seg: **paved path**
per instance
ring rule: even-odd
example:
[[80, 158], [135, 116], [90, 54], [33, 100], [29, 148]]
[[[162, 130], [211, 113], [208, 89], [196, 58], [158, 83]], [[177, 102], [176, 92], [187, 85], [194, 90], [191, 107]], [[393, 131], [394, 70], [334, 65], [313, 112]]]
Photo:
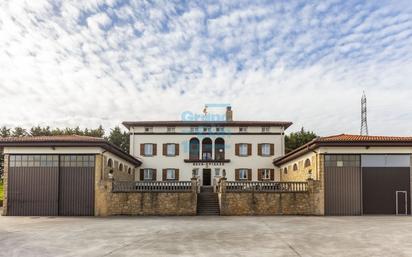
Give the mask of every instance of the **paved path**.
[[350, 217], [278, 217], [112, 217], [108, 218], [32, 217], [0, 217], [0, 256], [140, 256], [260, 256], [326, 256], [330, 257], [347, 256], [387, 256], [412, 256], [412, 217], [378, 216]]

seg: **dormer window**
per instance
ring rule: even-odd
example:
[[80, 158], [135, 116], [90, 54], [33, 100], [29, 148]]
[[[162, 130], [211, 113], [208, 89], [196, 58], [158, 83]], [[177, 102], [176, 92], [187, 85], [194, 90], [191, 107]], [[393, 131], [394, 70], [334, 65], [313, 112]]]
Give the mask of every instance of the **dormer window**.
[[247, 132], [247, 127], [239, 127], [239, 132]]
[[153, 127], [145, 127], [144, 130], [146, 132], [153, 132]]
[[167, 132], [170, 133], [174, 133], [175, 131], [175, 127], [167, 127]]

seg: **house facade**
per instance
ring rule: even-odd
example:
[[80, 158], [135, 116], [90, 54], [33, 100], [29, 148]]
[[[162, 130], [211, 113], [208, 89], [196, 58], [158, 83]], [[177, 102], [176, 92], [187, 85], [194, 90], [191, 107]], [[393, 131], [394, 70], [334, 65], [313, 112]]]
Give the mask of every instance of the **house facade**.
[[123, 122], [123, 125], [130, 131], [130, 154], [138, 158], [143, 162], [136, 175], [136, 180], [157, 181], [188, 181], [193, 177], [198, 177], [201, 185], [205, 186], [214, 184], [217, 178], [224, 176], [229, 180], [238, 181], [279, 181], [279, 175], [272, 162], [273, 158], [283, 156], [285, 152], [284, 141], [285, 130], [293, 123], [277, 121], [232, 121], [233, 114], [231, 108], [227, 106], [226, 115], [226, 120], [220, 121], [151, 121]]

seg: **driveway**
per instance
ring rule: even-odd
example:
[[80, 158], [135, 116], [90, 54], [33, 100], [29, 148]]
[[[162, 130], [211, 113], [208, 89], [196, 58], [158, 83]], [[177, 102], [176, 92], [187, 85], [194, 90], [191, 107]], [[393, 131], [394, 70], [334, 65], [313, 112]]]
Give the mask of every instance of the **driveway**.
[[287, 217], [283, 216], [271, 217], [201, 217], [119, 217], [99, 218], [91, 217], [85, 218], [73, 217], [0, 217], [0, 256], [158, 256], [306, 256], [375, 256], [412, 256], [412, 217], [388, 216], [340, 217]]

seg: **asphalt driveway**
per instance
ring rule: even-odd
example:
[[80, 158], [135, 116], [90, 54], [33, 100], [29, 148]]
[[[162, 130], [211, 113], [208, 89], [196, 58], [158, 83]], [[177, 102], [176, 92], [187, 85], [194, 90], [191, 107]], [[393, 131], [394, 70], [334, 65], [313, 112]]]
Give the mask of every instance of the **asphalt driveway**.
[[86, 218], [56, 217], [0, 217], [0, 256], [159, 256], [319, 256], [375, 256], [412, 256], [412, 217], [378, 216], [350, 217], [286, 217], [282, 216], [272, 217], [201, 217], [120, 217], [100, 218], [90, 217]]

